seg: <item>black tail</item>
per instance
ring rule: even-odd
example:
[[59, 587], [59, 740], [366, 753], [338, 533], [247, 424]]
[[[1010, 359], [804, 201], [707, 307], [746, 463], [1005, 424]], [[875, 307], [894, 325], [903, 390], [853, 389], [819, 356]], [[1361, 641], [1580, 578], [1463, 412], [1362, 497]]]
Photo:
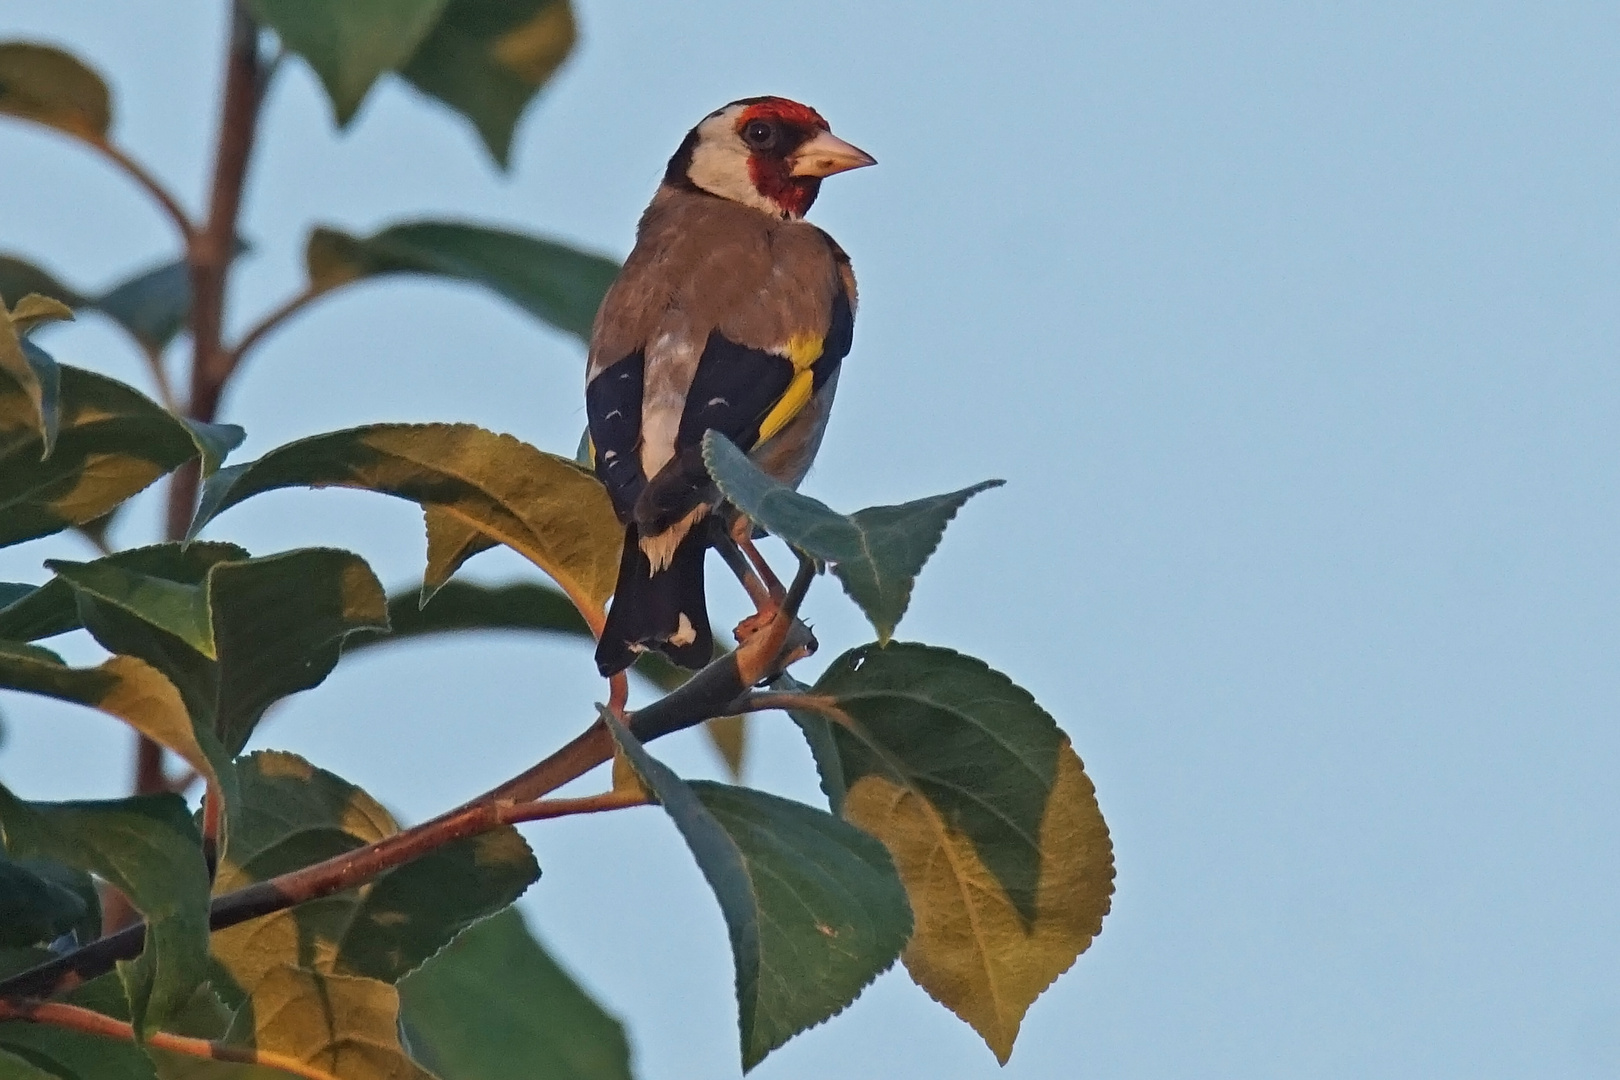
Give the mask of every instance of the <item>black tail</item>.
[[[668, 567], [654, 574], [646, 554], [641, 550], [636, 525], [628, 525], [616, 588], [596, 652], [596, 662], [603, 676], [613, 675], [632, 664], [639, 649], [656, 649], [677, 665], [696, 670], [713, 658], [714, 640], [708, 617], [704, 587], [704, 559], [708, 543], [708, 530], [698, 523], [679, 544]], [[683, 639], [685, 644], [675, 644], [670, 639]]]

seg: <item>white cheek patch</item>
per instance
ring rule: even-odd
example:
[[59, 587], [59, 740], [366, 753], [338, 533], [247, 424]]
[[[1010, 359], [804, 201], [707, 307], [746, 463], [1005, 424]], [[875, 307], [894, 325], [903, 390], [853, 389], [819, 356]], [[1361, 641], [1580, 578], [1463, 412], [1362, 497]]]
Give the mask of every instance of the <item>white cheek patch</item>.
[[782, 208], [773, 201], [760, 194], [755, 187], [749, 171], [749, 151], [735, 131], [735, 125], [742, 108], [733, 106], [712, 116], [699, 125], [699, 137], [688, 172], [688, 178], [698, 187], [715, 195], [761, 210], [774, 216], [782, 216]]

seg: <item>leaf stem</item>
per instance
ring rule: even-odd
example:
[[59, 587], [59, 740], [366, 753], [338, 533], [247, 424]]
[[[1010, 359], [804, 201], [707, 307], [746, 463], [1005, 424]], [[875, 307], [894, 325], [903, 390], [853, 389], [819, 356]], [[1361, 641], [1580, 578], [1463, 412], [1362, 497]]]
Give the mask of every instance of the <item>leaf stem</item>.
[[542, 800], [518, 804], [508, 804], [500, 815], [503, 824], [513, 824], [648, 805], [650, 801], [644, 793], [627, 791], [610, 791], [596, 795], [576, 798]]
[[184, 243], [190, 245], [195, 235], [196, 227], [173, 195], [147, 169], [120, 147], [104, 137], [86, 137], [87, 143], [120, 169], [146, 191], [162, 209], [175, 225]]
[[264, 316], [258, 323], [248, 330], [236, 345], [226, 351], [223, 363], [226, 378], [234, 373], [248, 352], [258, 345], [263, 338], [292, 316], [301, 311], [331, 289], [318, 289], [313, 286], [307, 287]]
[[[271, 1051], [232, 1046], [224, 1043], [158, 1032], [146, 1038], [146, 1044], [157, 1049], [199, 1058], [274, 1068], [308, 1080], [338, 1080], [333, 1074], [303, 1063], [290, 1056]], [[61, 1003], [0, 1001], [0, 1020], [15, 1020], [49, 1025], [99, 1037], [129, 1042], [136, 1042], [134, 1030], [129, 1024], [85, 1008]]]

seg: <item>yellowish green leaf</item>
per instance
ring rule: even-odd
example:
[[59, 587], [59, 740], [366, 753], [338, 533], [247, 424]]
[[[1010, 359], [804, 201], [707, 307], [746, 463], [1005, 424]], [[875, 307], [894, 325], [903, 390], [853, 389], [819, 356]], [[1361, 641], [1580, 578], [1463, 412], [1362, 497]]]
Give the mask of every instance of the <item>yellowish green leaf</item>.
[[105, 137], [111, 124], [110, 93], [104, 80], [84, 63], [65, 51], [36, 43], [0, 42], [0, 112], [46, 125], [88, 141], [99, 141]]
[[393, 985], [370, 979], [326, 974], [283, 964], [270, 970], [256, 986], [248, 1003], [239, 1009], [226, 1038], [226, 1042], [289, 1055], [304, 1064], [319, 1068], [342, 1080], [435, 1080], [434, 1076], [411, 1060], [398, 1039], [400, 999]]
[[222, 468], [205, 486], [192, 536], [221, 511], [260, 492], [294, 486], [340, 486], [381, 492], [429, 506], [514, 549], [552, 576], [589, 622], [599, 625], [616, 576], [622, 532], [600, 481], [570, 461], [538, 450], [516, 439], [469, 425], [428, 424], [424, 425], [377, 425], [320, 435], [280, 447], [254, 462]]
[[903, 959], [918, 984], [975, 1028], [1002, 1062], [1006, 1062], [1028, 1006], [1089, 946], [1109, 909], [1114, 874], [1110, 841], [1092, 786], [1066, 737], [1025, 691], [981, 662], [944, 649], [899, 643], [863, 646], [835, 660], [811, 691], [821, 713], [837, 721], [818, 733], [820, 717], [795, 716], [810, 737], [824, 783], [841, 815], [884, 843], [896, 863], [916, 918], [916, 929]]
[[71, 366], [60, 367], [60, 419], [54, 447], [46, 458], [37, 399], [13, 379], [0, 374], [0, 546], [17, 543], [99, 518], [148, 485], [198, 454], [188, 429], [158, 404], [121, 383]]

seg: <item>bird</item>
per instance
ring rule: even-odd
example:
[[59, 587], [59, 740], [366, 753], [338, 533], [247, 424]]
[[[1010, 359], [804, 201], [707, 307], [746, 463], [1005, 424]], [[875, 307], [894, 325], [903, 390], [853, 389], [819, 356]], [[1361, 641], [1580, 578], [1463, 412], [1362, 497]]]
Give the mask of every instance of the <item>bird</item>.
[[698, 669], [713, 659], [714, 642], [703, 584], [707, 548], [733, 537], [751, 550], [752, 527], [726, 526], [724, 502], [703, 465], [702, 440], [710, 429], [731, 440], [771, 477], [794, 488], [802, 482], [821, 444], [843, 360], [850, 351], [858, 291], [848, 255], [825, 231], [803, 220], [827, 176], [876, 164], [874, 157], [832, 134], [828, 123], [814, 109], [780, 96], [738, 99], [708, 114], [684, 136], [639, 223], [635, 245], [597, 311], [588, 352], [585, 394], [591, 460], [625, 531], [620, 568], [594, 659], [603, 676], [614, 676], [651, 649], [683, 668]]

